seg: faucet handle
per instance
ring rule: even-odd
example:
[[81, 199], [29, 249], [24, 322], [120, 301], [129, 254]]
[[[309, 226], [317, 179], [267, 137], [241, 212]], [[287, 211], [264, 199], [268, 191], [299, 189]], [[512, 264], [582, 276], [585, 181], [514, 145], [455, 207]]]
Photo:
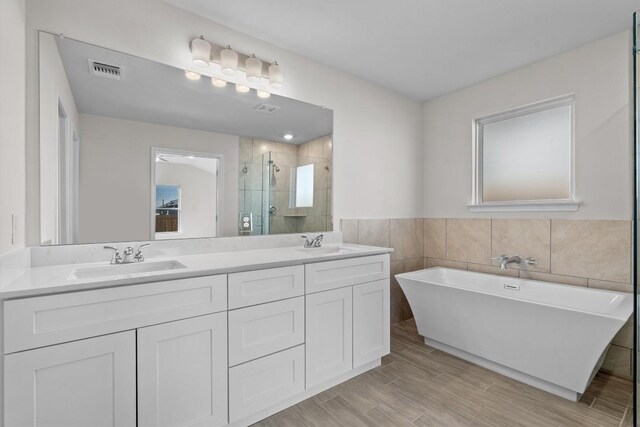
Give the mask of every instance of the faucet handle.
[[499, 256], [490, 258], [492, 259], [490, 260], [494, 260], [502, 262], [504, 260], [508, 258], [508, 256], [506, 255], [501, 255]]
[[151, 245], [148, 243], [144, 244], [141, 244], [138, 248], [134, 256], [134, 262], [143, 262], [144, 260], [144, 256], [142, 252], [142, 249], [146, 247], [148, 247]]
[[108, 246], [106, 245], [102, 248], [106, 250], [111, 250], [113, 251], [113, 255], [110, 262], [112, 264], [117, 264], [121, 262], [122, 258], [120, 254], [118, 249], [112, 246]]
[[534, 258], [532, 257], [528, 257], [525, 259], [525, 263], [528, 265], [532, 265], [533, 266], [538, 265], [538, 261]]

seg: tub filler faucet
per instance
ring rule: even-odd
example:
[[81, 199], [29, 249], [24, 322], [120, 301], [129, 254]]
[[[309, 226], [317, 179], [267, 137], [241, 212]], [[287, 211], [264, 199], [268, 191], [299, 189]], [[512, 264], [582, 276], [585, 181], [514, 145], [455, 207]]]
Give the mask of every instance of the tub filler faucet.
[[498, 257], [493, 257], [492, 260], [496, 260], [499, 261], [500, 265], [500, 270], [502, 271], [506, 271], [509, 264], [519, 264], [523, 261], [521, 257], [517, 255], [510, 257], [506, 255], [501, 255]]

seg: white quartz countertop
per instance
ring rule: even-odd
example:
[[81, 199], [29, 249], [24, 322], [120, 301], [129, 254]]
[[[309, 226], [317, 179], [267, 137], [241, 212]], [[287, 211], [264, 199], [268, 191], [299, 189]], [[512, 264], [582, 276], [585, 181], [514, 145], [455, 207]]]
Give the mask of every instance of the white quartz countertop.
[[[267, 268], [272, 268], [390, 253], [394, 250], [390, 248], [345, 244], [323, 245], [323, 250], [316, 251], [299, 247], [285, 247], [265, 249], [210, 253], [179, 256], [147, 258], [144, 263], [151, 263], [165, 261], [178, 261], [184, 268], [129, 274], [117, 274], [118, 265], [114, 267], [115, 274], [105, 275], [97, 277], [78, 279], [75, 274], [78, 270], [110, 266], [107, 262], [58, 265], [28, 268], [22, 275], [0, 284], [0, 299], [19, 298], [41, 295], [151, 282], [229, 273]], [[330, 248], [336, 248], [332, 253]]]

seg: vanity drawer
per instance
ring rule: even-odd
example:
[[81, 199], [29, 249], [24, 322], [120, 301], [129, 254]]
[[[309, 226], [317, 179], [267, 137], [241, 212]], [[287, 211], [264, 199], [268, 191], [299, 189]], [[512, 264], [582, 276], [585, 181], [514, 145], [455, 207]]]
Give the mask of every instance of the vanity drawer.
[[240, 420], [305, 391], [304, 373], [305, 355], [304, 344], [263, 358], [234, 367], [229, 369], [229, 414], [231, 423]]
[[231, 309], [243, 307], [299, 296], [304, 294], [304, 265], [269, 269], [229, 274], [229, 308]]
[[111, 288], [5, 301], [4, 307], [4, 351], [7, 353], [121, 331], [164, 322], [222, 311], [227, 309], [227, 275], [220, 275], [123, 286]]
[[305, 265], [305, 282], [307, 294], [363, 283], [389, 278], [390, 272], [390, 258], [388, 254], [379, 255], [324, 262], [313, 263]]
[[305, 317], [304, 312], [304, 297], [295, 298], [236, 310], [229, 312], [229, 366], [233, 366], [288, 348], [304, 343]]

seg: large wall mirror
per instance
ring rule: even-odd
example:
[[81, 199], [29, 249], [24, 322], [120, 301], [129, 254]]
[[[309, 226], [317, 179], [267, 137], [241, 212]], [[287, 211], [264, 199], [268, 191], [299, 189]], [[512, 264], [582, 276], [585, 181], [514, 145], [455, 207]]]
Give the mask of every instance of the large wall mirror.
[[189, 79], [183, 70], [97, 46], [44, 32], [39, 33], [40, 112], [41, 244], [46, 245], [311, 232], [332, 231], [332, 151], [333, 113], [330, 109], [275, 95], [265, 98], [258, 97], [255, 90], [240, 94], [232, 84], [216, 88], [209, 78]]

